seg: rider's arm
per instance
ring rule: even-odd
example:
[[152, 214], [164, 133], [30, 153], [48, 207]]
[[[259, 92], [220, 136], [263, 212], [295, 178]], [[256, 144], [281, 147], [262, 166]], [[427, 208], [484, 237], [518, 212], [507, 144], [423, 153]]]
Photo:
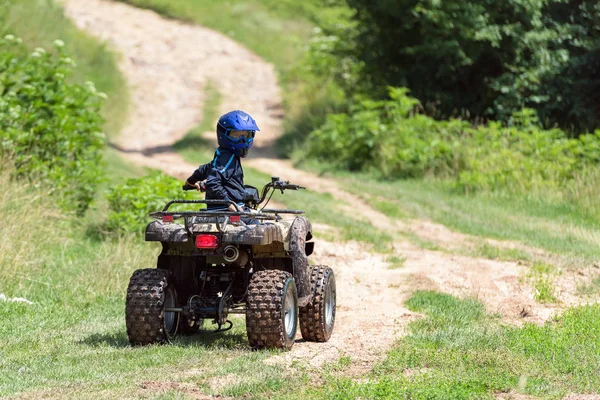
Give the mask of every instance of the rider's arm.
[[201, 190], [200, 181], [206, 180], [209, 174], [212, 169], [212, 163], [208, 163], [203, 165], [199, 166], [199, 168], [195, 170], [191, 176], [186, 179], [186, 185], [196, 187], [197, 190]]
[[212, 163], [208, 163], [203, 165], [199, 166], [199, 168], [195, 170], [191, 176], [187, 178], [186, 182], [190, 185], [194, 186], [195, 183], [201, 181], [206, 180], [212, 169]]

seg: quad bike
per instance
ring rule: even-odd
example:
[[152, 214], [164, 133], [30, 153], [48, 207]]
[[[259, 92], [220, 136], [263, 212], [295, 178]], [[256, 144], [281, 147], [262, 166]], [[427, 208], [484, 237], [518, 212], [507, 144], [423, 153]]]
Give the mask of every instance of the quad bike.
[[[302, 337], [308, 341], [325, 342], [330, 338], [334, 325], [336, 309], [336, 289], [334, 273], [330, 267], [310, 264], [308, 258], [314, 250], [311, 225], [300, 210], [258, 208], [276, 191], [304, 189], [273, 177], [271, 182], [264, 186], [261, 196], [255, 187], [247, 186], [243, 209], [232, 202], [217, 200], [174, 200], [167, 203], [162, 211], [150, 213], [155, 220], [146, 227], [145, 241], [162, 242], [162, 251], [158, 258], [157, 268], [141, 269], [133, 273], [127, 290], [126, 307], [126, 327], [130, 342], [136, 346], [168, 342], [178, 333], [208, 332], [203, 329], [205, 320], [211, 320], [216, 326], [214, 333], [229, 330], [234, 324], [227, 318], [233, 314], [245, 314], [248, 341], [252, 348], [277, 348], [290, 349], [294, 343], [299, 321]], [[226, 211], [168, 211], [173, 204], [193, 204], [220, 205]], [[235, 212], [226, 210], [231, 203], [239, 210]], [[283, 219], [280, 215], [294, 215], [293, 219]], [[184, 186], [183, 190], [192, 190], [196, 188]]]

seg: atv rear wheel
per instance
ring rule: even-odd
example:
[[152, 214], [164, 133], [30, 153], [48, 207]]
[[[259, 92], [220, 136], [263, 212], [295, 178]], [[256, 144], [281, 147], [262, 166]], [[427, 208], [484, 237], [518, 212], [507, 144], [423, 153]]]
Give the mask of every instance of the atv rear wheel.
[[126, 320], [127, 334], [132, 345], [145, 345], [157, 343], [167, 343], [175, 336], [179, 322], [179, 312], [166, 312], [164, 308], [172, 308], [177, 307], [177, 296], [174, 285], [170, 284], [168, 279], [170, 272], [166, 270], [156, 269], [143, 269], [133, 272], [127, 291], [126, 306]]
[[255, 349], [266, 348], [277, 348], [290, 349], [294, 344], [298, 323], [298, 298], [297, 291], [293, 276], [288, 272], [277, 270], [269, 270], [255, 272], [249, 282], [246, 318], [247, 333], [250, 346]]
[[300, 318], [300, 325], [302, 336], [306, 341], [323, 342], [328, 341], [331, 336], [334, 327], [336, 307], [336, 290], [335, 277], [332, 269], [325, 266], [314, 266], [311, 272], [311, 283], [313, 290], [313, 300], [305, 307], [301, 308], [299, 312]]

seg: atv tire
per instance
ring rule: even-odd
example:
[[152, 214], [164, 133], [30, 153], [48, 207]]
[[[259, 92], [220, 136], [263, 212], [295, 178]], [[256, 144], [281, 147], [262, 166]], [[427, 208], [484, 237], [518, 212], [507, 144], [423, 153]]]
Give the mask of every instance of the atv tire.
[[325, 266], [313, 266], [311, 273], [311, 283], [313, 291], [313, 299], [306, 307], [300, 308], [299, 314], [300, 318], [300, 325], [302, 337], [307, 341], [320, 342], [327, 342], [331, 336], [335, 322], [336, 302], [336, 290], [335, 277], [332, 269]]
[[288, 272], [277, 270], [267, 270], [254, 273], [249, 283], [248, 292], [246, 319], [247, 334], [250, 346], [255, 349], [272, 348], [290, 349], [294, 345], [298, 324], [298, 298], [297, 291], [293, 276]]
[[162, 269], [141, 269], [135, 271], [132, 276], [127, 290], [126, 305], [126, 324], [128, 337], [132, 345], [145, 345], [161, 343], [167, 343], [175, 336], [179, 322], [179, 312], [164, 312], [165, 307], [177, 307], [177, 295], [173, 285], [169, 283], [170, 272]]

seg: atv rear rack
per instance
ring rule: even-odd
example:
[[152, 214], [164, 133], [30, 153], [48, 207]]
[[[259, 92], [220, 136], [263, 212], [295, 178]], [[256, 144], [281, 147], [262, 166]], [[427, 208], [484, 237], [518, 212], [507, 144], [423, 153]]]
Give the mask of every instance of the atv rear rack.
[[189, 223], [189, 218], [194, 217], [204, 217], [208, 219], [214, 218], [217, 229], [222, 233], [226, 228], [232, 217], [239, 217], [241, 222], [241, 217], [262, 221], [276, 221], [281, 219], [280, 214], [292, 214], [297, 215], [304, 214], [304, 210], [282, 209], [264, 209], [258, 212], [254, 213], [242, 211], [212, 211], [208, 210], [190, 211], [168, 211], [171, 205], [176, 204], [214, 204], [227, 206], [232, 205], [239, 209], [239, 205], [232, 201], [220, 200], [172, 200], [167, 203], [160, 212], [151, 212], [149, 215], [154, 218], [165, 220], [165, 216], [174, 219], [184, 218], [184, 223], [186, 231], [190, 234]]

